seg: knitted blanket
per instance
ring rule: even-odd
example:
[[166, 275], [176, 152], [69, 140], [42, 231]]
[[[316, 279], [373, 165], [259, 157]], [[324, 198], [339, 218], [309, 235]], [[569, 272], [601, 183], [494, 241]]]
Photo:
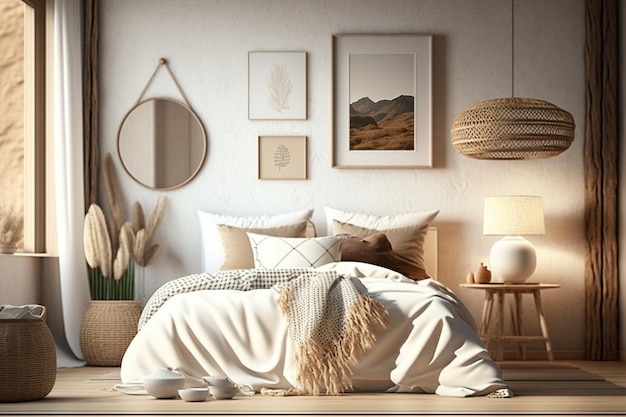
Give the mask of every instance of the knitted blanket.
[[146, 304], [139, 322], [139, 329], [149, 320], [163, 303], [176, 294], [200, 290], [232, 289], [241, 291], [264, 288], [275, 288], [280, 294], [278, 301], [282, 312], [289, 323], [289, 335], [297, 343], [296, 358], [298, 373], [296, 381], [298, 394], [318, 395], [322, 393], [338, 394], [351, 389], [351, 367], [375, 341], [375, 330], [387, 327], [388, 311], [384, 304], [369, 297], [365, 288], [357, 278], [339, 274], [335, 271], [317, 271], [309, 269], [286, 269], [282, 270], [234, 270], [192, 275], [171, 281], [160, 288]]
[[258, 289], [267, 289], [277, 284], [286, 283], [304, 273], [311, 270], [307, 268], [300, 269], [284, 269], [264, 270], [258, 269], [226, 270], [215, 273], [207, 273], [193, 274], [172, 280], [164, 284], [150, 297], [143, 310], [138, 323], [139, 331], [167, 300], [178, 294], [204, 290], [237, 290], [244, 291]]
[[388, 313], [387, 308], [384, 304], [369, 297], [365, 288], [356, 278], [338, 274], [334, 271], [305, 273], [279, 288], [281, 292], [279, 302], [282, 311], [289, 321], [289, 334], [297, 344], [296, 361], [298, 368], [296, 383], [301, 394], [318, 395], [323, 391], [328, 394], [338, 394], [352, 389], [350, 368], [375, 341], [374, 330], [387, 327]]

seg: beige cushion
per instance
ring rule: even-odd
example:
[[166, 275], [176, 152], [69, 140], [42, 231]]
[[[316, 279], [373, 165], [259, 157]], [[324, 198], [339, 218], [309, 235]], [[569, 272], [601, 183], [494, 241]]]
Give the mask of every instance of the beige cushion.
[[202, 271], [213, 273], [219, 271], [224, 261], [224, 251], [219, 231], [218, 232], [217, 225], [222, 224], [243, 228], [270, 228], [288, 225], [298, 224], [311, 218], [313, 210], [310, 209], [275, 215], [251, 216], [245, 216], [241, 217], [232, 215], [211, 213], [202, 210], [198, 210], [198, 215], [200, 223], [202, 250]]
[[[391, 245], [393, 254], [392, 259], [386, 260], [385, 265], [380, 264], [401, 273], [411, 279], [417, 280], [424, 279], [429, 277], [424, 262], [424, 251], [423, 246], [426, 232], [428, 228], [428, 224], [403, 227], [399, 228], [383, 230], [378, 230], [366, 228], [347, 223], [343, 223], [336, 220], [333, 223], [333, 234], [345, 234], [362, 238], [366, 238], [377, 233], [384, 233]], [[394, 268], [389, 267], [393, 263]]]
[[224, 251], [224, 260], [220, 270], [239, 269], [250, 269], [255, 267], [252, 249], [250, 243], [247, 232], [272, 236], [293, 237], [304, 237], [307, 230], [307, 220], [296, 224], [280, 226], [269, 228], [241, 228], [224, 224], [217, 225]]

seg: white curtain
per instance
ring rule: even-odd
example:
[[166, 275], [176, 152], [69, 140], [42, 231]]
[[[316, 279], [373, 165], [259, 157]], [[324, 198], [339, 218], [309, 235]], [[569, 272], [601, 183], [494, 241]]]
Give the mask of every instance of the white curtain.
[[71, 363], [59, 363], [59, 367], [79, 364], [83, 356], [80, 348], [79, 339], [80, 323], [89, 303], [89, 287], [83, 247], [84, 196], [83, 181], [83, 127], [82, 116], [83, 112], [82, 89], [82, 0], [54, 0], [54, 72], [55, 178], [56, 193], [60, 287], [64, 330], [70, 352], [60, 358]]

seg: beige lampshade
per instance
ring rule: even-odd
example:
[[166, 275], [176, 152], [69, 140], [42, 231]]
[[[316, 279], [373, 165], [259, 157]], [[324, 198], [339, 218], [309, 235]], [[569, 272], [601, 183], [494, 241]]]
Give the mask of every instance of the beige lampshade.
[[488, 100], [475, 104], [455, 117], [451, 129], [451, 142], [454, 148], [463, 155], [477, 159], [508, 160], [541, 159], [555, 156], [568, 149], [574, 139], [575, 123], [570, 113], [548, 102], [542, 100], [514, 97]]
[[484, 210], [483, 235], [538, 235], [545, 234], [545, 229], [542, 200], [541, 196], [503, 196], [485, 197]]

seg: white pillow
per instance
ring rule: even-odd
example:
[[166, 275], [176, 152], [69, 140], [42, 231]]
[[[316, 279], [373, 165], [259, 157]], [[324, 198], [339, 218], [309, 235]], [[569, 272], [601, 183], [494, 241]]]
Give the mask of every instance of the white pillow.
[[316, 267], [341, 260], [341, 248], [342, 238], [330, 236], [315, 238], [292, 238], [276, 237], [251, 233], [247, 233], [253, 252], [255, 268], [260, 269], [275, 269]]
[[347, 223], [369, 229], [383, 231], [381, 230], [395, 229], [412, 226], [421, 225], [426, 227], [432, 222], [439, 212], [438, 210], [401, 214], [380, 216], [368, 214], [345, 211], [328, 207], [325, 207], [326, 225], [326, 231], [328, 235], [333, 235], [333, 220], [343, 223]]
[[202, 265], [203, 271], [213, 273], [219, 271], [224, 261], [224, 251], [220, 234], [217, 225], [220, 224], [242, 228], [270, 228], [283, 226], [297, 224], [310, 219], [313, 213], [312, 209], [268, 216], [235, 216], [210, 213], [202, 210], [198, 210], [198, 214], [200, 222], [202, 249]]

